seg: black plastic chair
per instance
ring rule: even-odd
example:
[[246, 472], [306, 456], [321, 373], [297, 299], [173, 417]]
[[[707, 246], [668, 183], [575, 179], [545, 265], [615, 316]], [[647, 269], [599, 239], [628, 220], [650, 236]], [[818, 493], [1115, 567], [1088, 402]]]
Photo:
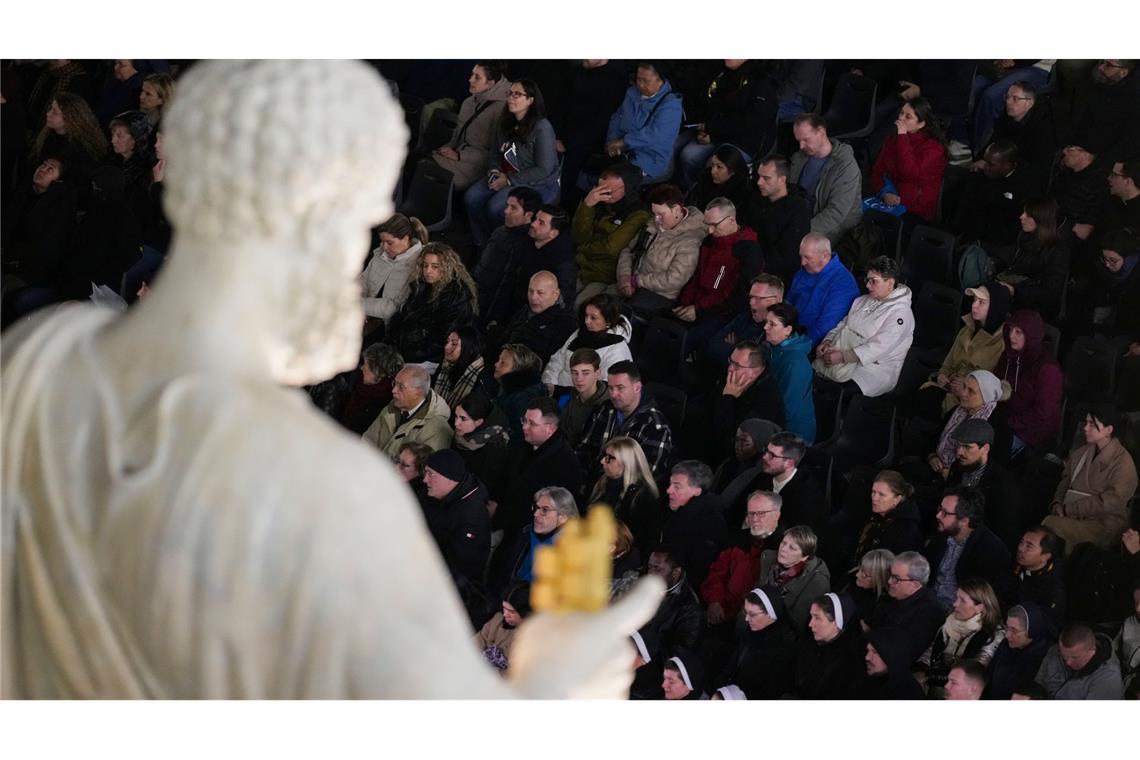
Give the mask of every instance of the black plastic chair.
[[1061, 330], [1056, 326], [1046, 323], [1044, 325], [1043, 346], [1052, 354], [1054, 358], [1059, 358], [1059, 352], [1061, 341]]
[[875, 225], [881, 232], [883, 240], [883, 247], [879, 254], [887, 256], [897, 262], [900, 258], [903, 233], [903, 223], [901, 218], [887, 213], [868, 213], [864, 214], [863, 218], [869, 224]]
[[432, 113], [427, 125], [420, 137], [416, 150], [422, 153], [426, 153], [448, 143], [458, 124], [458, 116], [455, 112], [442, 108], [437, 108]]
[[932, 281], [946, 285], [957, 286], [957, 277], [954, 271], [954, 251], [956, 238], [953, 233], [933, 227], [921, 225], [913, 230], [902, 260], [907, 271], [916, 273], [924, 282]]
[[1069, 349], [1063, 367], [1065, 392], [1073, 401], [1082, 402], [1108, 401], [1112, 399], [1114, 394], [1119, 350], [1114, 344], [1104, 341], [1099, 341], [1087, 336], [1078, 337]]
[[825, 118], [830, 136], [837, 139], [849, 140], [868, 137], [873, 132], [875, 125], [875, 108], [877, 100], [877, 84], [874, 80], [845, 71], [838, 79]]
[[834, 471], [844, 474], [859, 465], [881, 467], [887, 465], [894, 459], [897, 436], [896, 430], [897, 412], [894, 403], [887, 399], [857, 395], [852, 397], [846, 411], [841, 428], [832, 442], [816, 447], [814, 460], [818, 461], [819, 455], [830, 456], [833, 460]]
[[413, 95], [400, 94], [399, 101], [404, 113], [405, 121], [409, 130], [409, 134], [407, 147], [410, 151], [418, 141], [420, 124], [420, 120], [425, 103], [423, 99]]
[[948, 349], [961, 327], [961, 311], [963, 292], [959, 289], [932, 282], [926, 282], [912, 305], [915, 327], [913, 345], [920, 349]]
[[645, 387], [656, 406], [666, 417], [673, 432], [675, 440], [683, 424], [687, 407], [688, 395], [685, 390], [661, 382], [647, 382]]
[[666, 317], [654, 317], [649, 323], [638, 354], [637, 363], [647, 381], [678, 382], [681, 365], [685, 361], [684, 346], [688, 328], [677, 320]]
[[424, 160], [417, 165], [405, 198], [398, 210], [404, 215], [418, 217], [430, 233], [444, 230], [451, 227], [454, 178], [452, 173], [430, 160]]
[[947, 351], [941, 348], [923, 349], [912, 343], [900, 372], [899, 378], [891, 395], [896, 399], [896, 403], [907, 403], [930, 376], [939, 371]]

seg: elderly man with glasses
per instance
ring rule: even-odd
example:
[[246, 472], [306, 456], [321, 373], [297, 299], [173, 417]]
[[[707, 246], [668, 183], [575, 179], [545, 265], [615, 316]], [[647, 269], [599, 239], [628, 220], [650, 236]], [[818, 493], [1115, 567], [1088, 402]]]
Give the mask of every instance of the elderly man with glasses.
[[[741, 610], [745, 598], [755, 585], [760, 569], [761, 553], [766, 550], [777, 550], [785, 530], [780, 524], [782, 500], [779, 494], [768, 491], [754, 491], [748, 496], [744, 530], [739, 524], [729, 525], [730, 534], [735, 538], [734, 545], [722, 550], [710, 566], [706, 577], [700, 587], [700, 594], [707, 606], [706, 618], [711, 631], [727, 634], [725, 638], [730, 638], [734, 631], [732, 624]], [[730, 623], [722, 629], [714, 628], [726, 622]]]
[[931, 643], [936, 633], [945, 621], [946, 609], [926, 585], [930, 574], [930, 564], [921, 554], [912, 551], [899, 554], [891, 566], [887, 589], [888, 597], [875, 607], [870, 623], [870, 629], [896, 628], [906, 634], [907, 653], [910, 663], [916, 661]]
[[553, 544], [567, 521], [580, 515], [574, 496], [567, 489], [555, 486], [540, 489], [533, 494], [532, 521], [513, 535], [505, 538], [492, 558], [488, 574], [488, 588], [491, 596], [500, 595], [513, 583], [521, 581], [528, 583], [533, 581], [533, 563], [536, 549], [540, 546]]

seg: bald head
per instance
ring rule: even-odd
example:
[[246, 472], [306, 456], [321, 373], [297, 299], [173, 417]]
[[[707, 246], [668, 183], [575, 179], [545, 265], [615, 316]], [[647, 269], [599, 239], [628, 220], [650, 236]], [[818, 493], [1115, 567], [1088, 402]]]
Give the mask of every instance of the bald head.
[[831, 259], [832, 253], [830, 240], [824, 235], [812, 232], [804, 236], [800, 245], [800, 254], [801, 264], [804, 270], [811, 274], [816, 274], [822, 271]]
[[528, 305], [533, 314], [541, 313], [558, 303], [561, 293], [555, 275], [548, 271], [543, 270], [534, 274], [530, 279], [528, 286]]

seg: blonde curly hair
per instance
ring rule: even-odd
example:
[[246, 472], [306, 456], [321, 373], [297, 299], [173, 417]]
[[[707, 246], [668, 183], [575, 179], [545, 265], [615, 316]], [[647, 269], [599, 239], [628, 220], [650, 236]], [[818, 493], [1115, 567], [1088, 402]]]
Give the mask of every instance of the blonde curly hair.
[[[431, 300], [435, 300], [445, 287], [457, 279], [466, 289], [475, 313], [478, 313], [478, 304], [477, 287], [473, 279], [456, 251], [445, 243], [427, 243], [423, 250], [418, 261], [414, 282], [421, 287], [431, 287]], [[434, 256], [438, 259], [442, 272], [440, 280], [433, 285], [429, 285], [424, 279], [424, 272], [426, 260], [429, 255]]]

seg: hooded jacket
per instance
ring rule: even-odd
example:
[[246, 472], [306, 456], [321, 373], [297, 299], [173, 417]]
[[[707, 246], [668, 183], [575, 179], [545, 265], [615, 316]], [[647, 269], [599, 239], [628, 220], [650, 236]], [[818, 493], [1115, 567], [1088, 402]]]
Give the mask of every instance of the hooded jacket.
[[[970, 312], [962, 316], [963, 327], [959, 331], [938, 372], [951, 378], [964, 376], [977, 369], [993, 371], [1005, 348], [1003, 326], [1010, 310], [1010, 295], [1007, 289], [998, 282], [992, 281], [985, 284], [990, 296], [990, 305], [985, 322], [978, 326]], [[959, 403], [954, 393], [947, 393], [943, 403], [943, 413], [948, 412]], [[924, 383], [923, 388], [933, 386], [932, 382]]]
[[463, 101], [458, 112], [457, 125], [447, 145], [458, 152], [459, 160], [447, 159], [433, 153], [432, 158], [437, 164], [453, 173], [457, 190], [464, 190], [487, 172], [488, 151], [493, 147], [497, 132], [497, 125], [512, 82], [506, 77], [502, 77], [486, 91], [470, 96]]
[[1112, 647], [1112, 642], [1107, 636], [1097, 633], [1096, 638], [1096, 651], [1089, 663], [1079, 671], [1072, 670], [1064, 663], [1057, 644], [1049, 648], [1034, 681], [1040, 685], [1052, 700], [1088, 700], [1121, 699], [1123, 695], [1123, 681], [1120, 667]]
[[[811, 231], [826, 235], [834, 244], [842, 233], [858, 224], [862, 214], [862, 201], [861, 194], [862, 174], [850, 145], [831, 138], [832, 151], [823, 166], [813, 194], [814, 198], [813, 214], [811, 220]], [[790, 160], [789, 183], [797, 183], [809, 159], [802, 151], [797, 151]]]
[[607, 142], [620, 138], [624, 141], [627, 152], [631, 153], [630, 161], [648, 177], [656, 177], [664, 173], [672, 157], [673, 146], [679, 133], [683, 114], [681, 96], [673, 91], [670, 83], [667, 79], [652, 98], [643, 98], [636, 86], [629, 87], [620, 107], [610, 118], [606, 136]]
[[838, 256], [834, 254], [820, 273], [810, 273], [801, 268], [795, 275], [784, 299], [796, 307], [801, 325], [808, 331], [808, 336], [813, 347], [844, 318], [852, 304], [859, 295], [859, 289], [850, 271], [845, 268]]
[[[628, 341], [632, 339], [632, 327], [628, 319], [623, 314], [616, 324], [610, 327], [606, 332], [621, 339], [608, 345], [604, 345], [595, 349], [601, 360], [599, 374], [601, 380], [608, 380], [608, 368], [619, 361], [633, 360]], [[542, 382], [557, 386], [568, 387], [572, 385], [570, 373], [570, 359], [574, 350], [570, 348], [578, 338], [585, 326], [581, 326], [567, 338], [560, 349], [550, 356], [550, 359], [542, 373]]]
[[[1003, 328], [1004, 354], [993, 371], [996, 376], [1009, 383], [1012, 393], [1005, 405], [1006, 419], [1009, 429], [1029, 445], [1034, 446], [1053, 440], [1060, 426], [1063, 377], [1060, 366], [1043, 344], [1044, 323], [1037, 311], [1019, 310], [1010, 315]], [[1010, 349], [1009, 332], [1012, 327], [1017, 327], [1025, 334], [1025, 344], [1019, 353]]]
[[813, 364], [815, 371], [824, 377], [840, 382], [854, 380], [866, 397], [876, 397], [891, 392], [895, 386], [913, 339], [914, 317], [911, 307], [912, 295], [908, 286], [899, 285], [882, 301], [867, 295], [855, 299], [846, 317], [824, 337], [832, 348], [853, 353], [855, 361], [827, 367], [818, 357]]
[[848, 595], [840, 593], [838, 597], [842, 608], [844, 624], [838, 636], [828, 642], [817, 642], [811, 637], [801, 641], [797, 649], [795, 681], [793, 693], [801, 699], [833, 700], [856, 698], [865, 674], [866, 641], [857, 619], [854, 601]]
[[730, 300], [736, 290], [746, 258], [749, 254], [760, 255], [755, 232], [744, 226], [736, 232], [722, 237], [707, 236], [702, 243], [695, 273], [681, 291], [678, 300], [678, 306], [696, 306], [698, 320], [713, 316], [727, 316], [733, 305]]
[[576, 249], [575, 261], [578, 267], [578, 278], [585, 283], [598, 282], [608, 286], [616, 283], [617, 260], [620, 254], [637, 236], [640, 231], [652, 218], [650, 212], [637, 201], [629, 196], [630, 188], [626, 185], [626, 196], [616, 204], [597, 203], [593, 208], [583, 202], [579, 204], [574, 216], [571, 230]]
[[651, 217], [643, 232], [622, 249], [617, 262], [617, 273], [619, 281], [635, 273], [637, 289], [643, 288], [674, 301], [696, 270], [702, 242], [706, 235], [703, 213], [695, 207], [689, 205], [686, 209], [686, 215], [673, 229], [664, 229]]
[[911, 673], [907, 636], [898, 629], [887, 628], [871, 630], [866, 635], [867, 642], [874, 648], [886, 666], [888, 672], [878, 675], [866, 675], [862, 682], [861, 698], [876, 700], [891, 700], [924, 699], [925, 695], [922, 688]]
[[896, 133], [888, 135], [875, 161], [871, 174], [871, 188], [874, 193], [883, 191], [887, 178], [891, 181], [907, 210], [927, 221], [932, 221], [935, 215], [944, 172], [947, 164], [947, 153], [944, 146], [924, 131], [900, 135]]
[[[1080, 520], [1096, 521], [1111, 544], [1118, 543], [1120, 535], [1128, 525], [1129, 503], [1137, 489], [1137, 469], [1131, 455], [1117, 437], [1113, 437], [1099, 453], [1095, 444], [1087, 444], [1071, 452], [1066, 462], [1062, 476], [1053, 498], [1052, 514]], [[1066, 502], [1070, 490], [1075, 493]]]
[[1046, 617], [1040, 606], [1032, 602], [1021, 602], [1020, 606], [1025, 609], [1028, 621], [1027, 634], [1030, 640], [1026, 646], [1018, 649], [1011, 648], [1008, 639], [1003, 640], [995, 652], [987, 672], [987, 685], [982, 699], [1009, 700], [1013, 693], [1022, 693], [1033, 684], [1035, 677], [1050, 646], [1051, 630]]
[[813, 374], [809, 356], [812, 344], [806, 335], [793, 334], [776, 346], [772, 346], [769, 369], [782, 393], [786, 430], [802, 437], [808, 445], [813, 444], [816, 431], [815, 409], [813, 399]]
[[391, 403], [382, 410], [380, 414], [363, 435], [363, 439], [373, 444], [390, 457], [395, 456], [402, 444], [409, 442], [423, 443], [435, 451], [450, 447], [454, 435], [449, 423], [451, 410], [439, 394], [429, 391], [428, 397], [408, 420], [400, 422], [401, 411]]

